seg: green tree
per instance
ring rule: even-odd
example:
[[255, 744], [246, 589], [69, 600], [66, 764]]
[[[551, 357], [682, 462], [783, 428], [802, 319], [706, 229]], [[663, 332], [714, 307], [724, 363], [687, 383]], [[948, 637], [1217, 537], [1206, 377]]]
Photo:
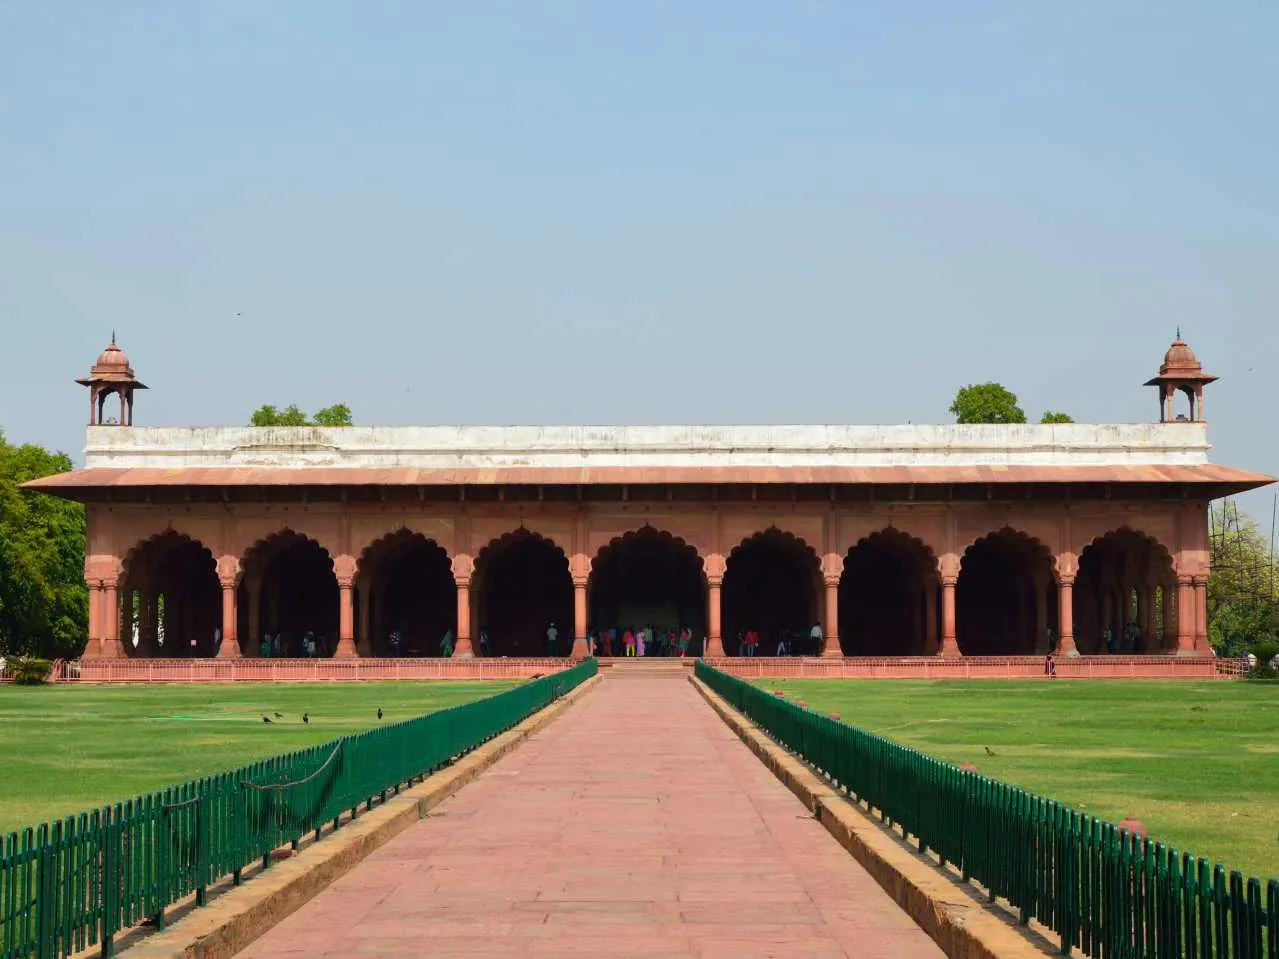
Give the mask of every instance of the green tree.
[[256, 426], [352, 426], [350, 409], [344, 404], [336, 404], [320, 410], [310, 419], [297, 404], [291, 404], [282, 411], [270, 404], [264, 404], [252, 413], [251, 425]]
[[82, 651], [87, 633], [87, 590], [84, 583], [85, 511], [81, 504], [18, 489], [21, 483], [74, 468], [69, 457], [34, 445], [13, 446], [0, 434], [0, 651], [8, 655], [37, 655], [49, 658], [76, 656]]
[[336, 404], [317, 411], [312, 418], [313, 424], [319, 426], [333, 427], [352, 426], [352, 416], [350, 408], [345, 404]]
[[1020, 424], [1027, 422], [1025, 412], [1019, 407], [1016, 395], [997, 382], [964, 386], [959, 390], [949, 410], [960, 424]]
[[1233, 655], [1254, 644], [1279, 641], [1279, 570], [1274, 561], [1269, 540], [1247, 514], [1241, 513], [1232, 501], [1227, 500], [1209, 510], [1210, 548], [1212, 569], [1207, 588], [1207, 599], [1210, 641], [1214, 647]]
[[1041, 418], [1040, 424], [1063, 424], [1074, 423], [1073, 418], [1068, 414], [1049, 410], [1045, 412]]

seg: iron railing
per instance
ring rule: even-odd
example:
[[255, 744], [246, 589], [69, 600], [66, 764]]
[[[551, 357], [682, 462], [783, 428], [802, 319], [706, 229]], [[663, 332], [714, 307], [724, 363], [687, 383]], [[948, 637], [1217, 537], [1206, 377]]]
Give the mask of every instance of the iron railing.
[[276, 757], [9, 835], [0, 841], [0, 959], [56, 959], [98, 945], [102, 956], [112, 956], [116, 934], [146, 920], [163, 927], [166, 907], [191, 894], [203, 906], [207, 887], [228, 876], [238, 885], [243, 868], [258, 860], [267, 868], [277, 847], [298, 842], [330, 822], [335, 829], [343, 812], [355, 812], [446, 765], [537, 712], [597, 672], [596, 661], [587, 660], [573, 668], [529, 682], [493, 696]]
[[1022, 925], [1035, 921], [1057, 933], [1063, 956], [1075, 948], [1100, 959], [1279, 959], [1279, 880], [1262, 881], [1187, 854], [1019, 788], [958, 767], [818, 713], [698, 662], [695, 675], [782, 745], [823, 772], [908, 837], [985, 888], [990, 899], [1005, 899], [1017, 912]]

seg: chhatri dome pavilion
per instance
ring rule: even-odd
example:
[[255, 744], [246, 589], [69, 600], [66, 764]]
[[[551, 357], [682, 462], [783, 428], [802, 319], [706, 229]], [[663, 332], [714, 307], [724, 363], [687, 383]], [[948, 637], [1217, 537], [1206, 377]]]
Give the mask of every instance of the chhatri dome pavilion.
[[[303, 636], [320, 637], [315, 654], [338, 658], [441, 655], [441, 635], [455, 636], [454, 656], [546, 656], [548, 625], [557, 624], [562, 655], [585, 656], [587, 632], [638, 625], [693, 631], [693, 650], [711, 657], [740, 654], [740, 636], [755, 632], [770, 656], [780, 636], [821, 636], [809, 653], [823, 657], [976, 657], [1119, 652], [1189, 656], [1207, 654], [1208, 511], [1211, 500], [1271, 483], [1269, 477], [1210, 463], [1203, 389], [1214, 380], [1179, 337], [1148, 384], [1158, 391], [1158, 421], [1140, 424], [819, 426], [487, 427], [135, 427], [134, 396], [145, 387], [114, 340], [82, 380], [91, 397], [84, 468], [34, 481], [27, 487], [86, 504], [90, 628], [84, 659], [299, 656]], [[283, 647], [262, 644], [267, 635], [285, 638]], [[1106, 635], [1128, 643], [1108, 651]]]

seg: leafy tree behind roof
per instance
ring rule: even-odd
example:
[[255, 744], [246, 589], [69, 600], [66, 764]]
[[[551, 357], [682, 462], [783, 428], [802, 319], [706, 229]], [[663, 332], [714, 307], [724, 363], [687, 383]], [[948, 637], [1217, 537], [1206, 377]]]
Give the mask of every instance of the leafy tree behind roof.
[[272, 404], [264, 404], [252, 413], [251, 426], [352, 426], [352, 416], [350, 408], [344, 404], [336, 404], [319, 410], [309, 419], [297, 404], [291, 404], [282, 411]]
[[1026, 415], [1018, 404], [1017, 396], [1001, 384], [991, 382], [965, 386], [958, 391], [949, 411], [956, 416], [956, 422], [962, 424], [1021, 424], [1027, 422]]

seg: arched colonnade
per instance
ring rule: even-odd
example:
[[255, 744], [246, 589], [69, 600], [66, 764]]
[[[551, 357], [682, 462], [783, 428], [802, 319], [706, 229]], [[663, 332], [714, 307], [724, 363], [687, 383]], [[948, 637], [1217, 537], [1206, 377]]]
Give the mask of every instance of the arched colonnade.
[[[284, 528], [257, 541], [240, 556], [217, 556], [196, 538], [168, 529], [137, 544], [118, 562], [93, 556], [85, 563], [91, 598], [89, 656], [415, 656], [452, 655], [532, 656], [584, 654], [586, 630], [645, 625], [693, 630], [695, 651], [711, 656], [743, 654], [741, 638], [753, 632], [761, 639], [756, 654], [772, 655], [781, 636], [790, 636], [790, 651], [826, 656], [981, 655], [1189, 652], [1204, 643], [1205, 578], [1178, 574], [1167, 546], [1129, 526], [1116, 527], [1072, 552], [1054, 555], [1035, 537], [1008, 527], [986, 532], [955, 552], [941, 554], [930, 544], [889, 525], [862, 538], [841, 554], [822, 555], [803, 539], [774, 525], [751, 534], [723, 553], [706, 552], [660, 527], [640, 526], [610, 540], [590, 555], [569, 551], [542, 534], [520, 526], [490, 541], [473, 556], [450, 552], [423, 533], [401, 528], [380, 537], [354, 555], [336, 554], [303, 533]], [[547, 627], [554, 622], [560, 638], [554, 650], [548, 645]], [[807, 639], [816, 623], [825, 637], [819, 645]]]

